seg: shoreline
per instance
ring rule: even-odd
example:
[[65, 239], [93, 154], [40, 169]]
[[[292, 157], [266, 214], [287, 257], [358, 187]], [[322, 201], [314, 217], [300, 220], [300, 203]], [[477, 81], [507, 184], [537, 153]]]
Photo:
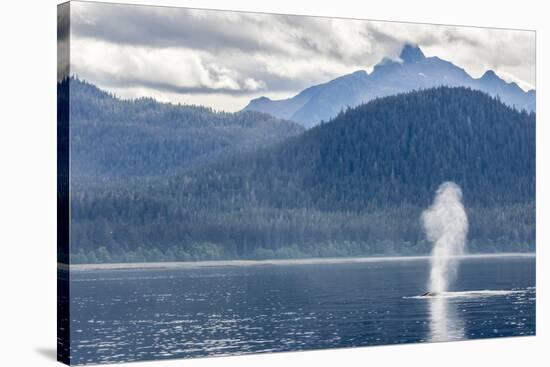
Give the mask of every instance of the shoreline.
[[[159, 270], [182, 269], [192, 269], [216, 267], [257, 266], [267, 265], [276, 266], [303, 265], [340, 264], [363, 263], [385, 262], [398, 261], [413, 261], [428, 260], [432, 257], [426, 254], [421, 256], [397, 256], [342, 258], [315, 258], [293, 259], [250, 260], [220, 260], [188, 262], [155, 262], [133, 263], [82, 264], [68, 265], [64, 263], [57, 263], [58, 270], [81, 271], [124, 270]], [[537, 253], [497, 253], [493, 254], [469, 254], [450, 257], [458, 259], [474, 259], [512, 257], [535, 257]]]

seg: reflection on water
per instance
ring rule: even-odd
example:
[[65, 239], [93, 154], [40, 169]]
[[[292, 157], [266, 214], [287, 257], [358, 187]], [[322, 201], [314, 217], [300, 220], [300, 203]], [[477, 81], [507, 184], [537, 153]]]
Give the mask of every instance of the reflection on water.
[[465, 332], [464, 329], [464, 321], [457, 312], [457, 305], [446, 298], [442, 297], [432, 297], [429, 299], [430, 321], [430, 336], [429, 340], [434, 342], [456, 340], [464, 339]]
[[424, 260], [407, 260], [348, 264], [232, 266], [183, 269], [84, 271], [71, 273], [70, 283], [71, 299], [71, 364], [82, 364], [246, 354], [250, 353], [380, 345], [526, 335], [534, 335], [536, 331], [535, 302], [535, 262], [533, 258], [466, 259], [461, 262], [463, 271], [450, 292], [424, 296], [431, 263]]

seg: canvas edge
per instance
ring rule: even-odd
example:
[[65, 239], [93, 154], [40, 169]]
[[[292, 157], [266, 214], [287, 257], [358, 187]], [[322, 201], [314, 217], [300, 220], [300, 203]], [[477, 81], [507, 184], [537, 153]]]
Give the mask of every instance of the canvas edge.
[[69, 153], [70, 91], [69, 83], [70, 71], [70, 1], [57, 5], [57, 261], [58, 265], [57, 270], [57, 360], [62, 363], [70, 365], [71, 357], [70, 296], [69, 269], [70, 259], [70, 219], [69, 190], [70, 184]]

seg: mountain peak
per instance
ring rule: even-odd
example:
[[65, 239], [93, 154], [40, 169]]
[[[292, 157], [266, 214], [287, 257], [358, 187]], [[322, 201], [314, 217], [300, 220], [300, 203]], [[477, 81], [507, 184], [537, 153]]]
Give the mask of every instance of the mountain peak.
[[362, 77], [364, 76], [368, 76], [368, 73], [364, 70], [358, 70], [354, 72], [351, 75]]
[[487, 70], [483, 75], [481, 78], [482, 79], [488, 80], [493, 79], [499, 79], [499, 78], [496, 73], [492, 70]]
[[252, 99], [251, 103], [252, 102], [260, 102], [264, 103], [266, 102], [270, 102], [271, 100], [270, 98], [263, 96], [260, 97]]
[[504, 81], [493, 71], [488, 71], [481, 77], [473, 77], [463, 69], [448, 61], [434, 55], [426, 56], [417, 44], [404, 43], [398, 59], [393, 49], [392, 54], [384, 58], [374, 66], [371, 72], [358, 71], [343, 75], [326, 82], [305, 89], [296, 95], [285, 99], [252, 101], [246, 108], [271, 114], [280, 118], [294, 121], [307, 128], [317, 125], [321, 121], [327, 121], [333, 118], [343, 109], [353, 107], [379, 97], [446, 85], [455, 87], [462, 86], [482, 91], [492, 96], [499, 96], [504, 103], [519, 110], [535, 111], [535, 92], [527, 93], [515, 84]]
[[416, 45], [409, 44], [405, 44], [400, 54], [400, 59], [404, 61], [402, 62], [409, 63], [414, 63], [422, 60], [426, 57], [425, 56], [420, 48]]

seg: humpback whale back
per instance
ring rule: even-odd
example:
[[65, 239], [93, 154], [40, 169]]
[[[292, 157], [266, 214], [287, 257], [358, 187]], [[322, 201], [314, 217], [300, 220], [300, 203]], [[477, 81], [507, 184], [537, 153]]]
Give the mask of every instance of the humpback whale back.
[[428, 291], [424, 293], [420, 296], [423, 297], [428, 297], [437, 296], [438, 294], [439, 293], [435, 292]]

